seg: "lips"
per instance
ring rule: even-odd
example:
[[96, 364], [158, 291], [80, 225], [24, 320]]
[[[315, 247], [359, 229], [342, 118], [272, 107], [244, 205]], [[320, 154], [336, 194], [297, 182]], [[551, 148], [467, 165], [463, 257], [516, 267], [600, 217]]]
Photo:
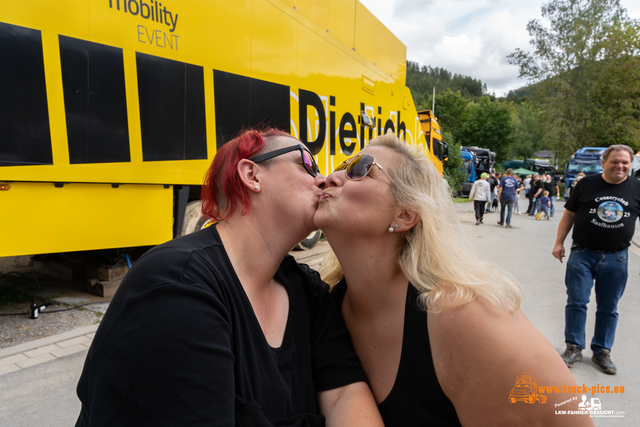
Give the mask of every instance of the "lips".
[[325, 191], [320, 196], [320, 200], [325, 200], [330, 199], [333, 197], [330, 194]]

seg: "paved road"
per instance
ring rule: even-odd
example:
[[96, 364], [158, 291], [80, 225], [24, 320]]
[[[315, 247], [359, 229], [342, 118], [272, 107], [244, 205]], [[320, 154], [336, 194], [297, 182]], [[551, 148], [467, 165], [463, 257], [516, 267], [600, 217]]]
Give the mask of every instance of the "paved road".
[[[527, 216], [513, 216], [512, 224], [517, 228], [509, 230], [496, 226], [497, 214], [486, 214], [484, 225], [475, 226], [471, 204], [462, 204], [457, 206], [463, 226], [468, 230], [472, 245], [480, 252], [500, 264], [520, 281], [524, 291], [522, 310], [560, 352], [564, 350], [563, 338], [565, 293], [564, 284], [565, 264], [561, 264], [550, 255], [555, 238], [557, 223], [562, 213], [562, 206], [551, 221], [539, 221]], [[39, 425], [56, 426], [74, 425], [80, 406], [75, 396], [75, 388], [86, 354], [85, 350], [61, 358], [0, 376], [0, 425], [15, 427]], [[625, 394], [595, 394], [601, 400], [602, 410], [625, 411], [624, 418], [594, 418], [596, 426], [634, 426], [640, 424], [640, 411], [636, 402], [640, 402], [640, 373], [635, 356], [640, 355], [640, 342], [637, 338], [640, 327], [640, 316], [637, 309], [640, 305], [639, 273], [640, 269], [640, 250], [632, 245], [629, 268], [630, 276], [626, 292], [620, 304], [620, 321], [612, 357], [619, 370], [619, 375], [610, 376], [600, 372], [590, 360], [590, 351], [586, 350], [582, 361], [571, 371], [580, 385], [624, 386]], [[326, 244], [322, 244], [310, 252], [293, 252], [297, 258], [313, 266], [318, 263]], [[592, 305], [588, 315], [588, 330], [593, 330], [595, 310]]]

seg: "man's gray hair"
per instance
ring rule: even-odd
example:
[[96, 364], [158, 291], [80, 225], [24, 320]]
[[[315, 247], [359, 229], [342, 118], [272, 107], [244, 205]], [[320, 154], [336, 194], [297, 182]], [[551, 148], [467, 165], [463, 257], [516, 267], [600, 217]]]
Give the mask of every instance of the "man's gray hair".
[[633, 149], [630, 147], [626, 145], [618, 144], [620, 145], [612, 145], [607, 148], [603, 154], [602, 158], [603, 162], [607, 161], [610, 154], [614, 151], [619, 151], [626, 150], [630, 155], [630, 161], [633, 161], [633, 158], [635, 154]]

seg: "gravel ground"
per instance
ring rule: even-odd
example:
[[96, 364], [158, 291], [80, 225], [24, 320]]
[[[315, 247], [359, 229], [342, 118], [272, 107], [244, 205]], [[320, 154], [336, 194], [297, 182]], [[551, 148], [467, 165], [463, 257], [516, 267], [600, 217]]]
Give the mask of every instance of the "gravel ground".
[[[87, 284], [75, 282], [66, 282], [43, 275], [33, 270], [29, 257], [6, 257], [0, 259], [0, 286], [8, 286], [31, 294], [35, 294], [38, 302], [53, 298], [53, 303], [46, 308], [37, 319], [29, 319], [29, 302], [0, 305], [0, 348], [5, 348], [69, 331], [94, 324], [99, 323], [108, 306], [109, 300], [87, 293], [85, 288]], [[92, 303], [84, 307], [73, 308], [73, 305]], [[59, 303], [58, 299], [65, 300], [67, 304]]]
[[[94, 324], [99, 323], [102, 316], [102, 312], [96, 312], [94, 308], [73, 308], [69, 310], [70, 306], [61, 304], [56, 304], [48, 306], [37, 319], [30, 319], [28, 315], [0, 316], [0, 348], [6, 348], [34, 340], [58, 334]], [[29, 313], [29, 303], [21, 304], [19, 311], [13, 304], [11, 308], [0, 307], [0, 313]], [[66, 310], [68, 311], [55, 312], [59, 310]]]

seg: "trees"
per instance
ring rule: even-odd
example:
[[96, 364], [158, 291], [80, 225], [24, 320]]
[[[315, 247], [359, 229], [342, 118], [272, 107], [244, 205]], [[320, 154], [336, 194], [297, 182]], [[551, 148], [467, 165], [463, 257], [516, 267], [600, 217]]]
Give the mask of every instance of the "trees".
[[552, 0], [542, 7], [542, 16], [550, 21], [548, 29], [536, 20], [530, 21], [527, 26], [534, 49], [532, 53], [518, 49], [508, 56], [509, 63], [520, 66], [520, 76], [537, 85], [532, 90], [532, 100], [537, 103], [542, 113], [540, 117], [546, 139], [555, 143], [559, 155], [565, 158], [581, 146], [606, 146], [616, 143], [627, 144], [640, 149], [640, 25], [638, 21], [628, 18], [618, 0]]
[[510, 147], [514, 140], [514, 128], [509, 108], [505, 103], [497, 101], [492, 101], [487, 97], [483, 97], [480, 101], [469, 106], [466, 120], [462, 123], [457, 133], [453, 136], [464, 145], [476, 146], [487, 148], [496, 153], [496, 161], [507, 160], [510, 155]]

